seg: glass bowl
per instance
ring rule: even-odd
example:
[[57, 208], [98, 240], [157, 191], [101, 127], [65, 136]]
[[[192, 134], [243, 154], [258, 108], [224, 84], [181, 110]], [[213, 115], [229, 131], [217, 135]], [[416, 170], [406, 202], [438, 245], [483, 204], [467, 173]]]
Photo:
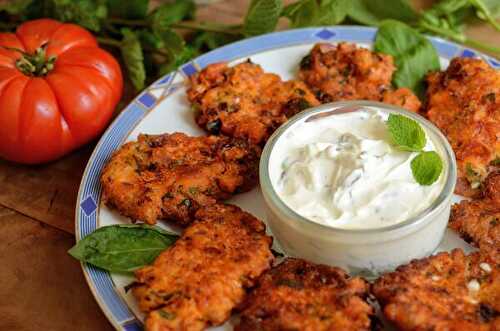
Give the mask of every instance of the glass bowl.
[[[262, 153], [259, 172], [261, 188], [266, 205], [267, 222], [278, 244], [286, 254], [319, 263], [338, 266], [353, 274], [359, 274], [370, 277], [392, 269], [411, 260], [424, 257], [433, 253], [441, 241], [448, 222], [451, 206], [451, 200], [455, 186], [457, 173], [455, 157], [450, 145], [439, 129], [421, 116], [398, 107], [377, 102], [361, 101], [347, 101], [328, 104], [306, 110], [295, 116], [275, 131], [268, 141]], [[270, 175], [270, 159], [275, 145], [282, 135], [297, 123], [315, 118], [356, 111], [368, 107], [374, 107], [383, 112], [396, 113], [412, 118], [422, 125], [428, 138], [432, 140], [438, 153], [443, 159], [445, 182], [441, 192], [431, 205], [416, 216], [401, 222], [384, 227], [361, 229], [349, 229], [335, 228], [312, 221], [300, 215], [293, 210], [279, 197], [272, 183]]]

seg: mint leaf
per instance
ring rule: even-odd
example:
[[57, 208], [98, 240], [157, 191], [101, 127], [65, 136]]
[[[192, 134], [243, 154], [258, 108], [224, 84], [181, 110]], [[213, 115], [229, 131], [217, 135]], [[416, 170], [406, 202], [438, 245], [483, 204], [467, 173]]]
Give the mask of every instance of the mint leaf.
[[402, 115], [396, 114], [390, 114], [387, 123], [388, 128], [392, 143], [402, 150], [415, 152], [416, 151], [420, 151], [426, 146], [426, 136], [424, 131], [420, 125], [414, 120]]
[[253, 36], [270, 32], [274, 30], [277, 24], [283, 8], [283, 0], [252, 0], [251, 2], [244, 21], [243, 32], [245, 36]]
[[430, 185], [437, 181], [443, 169], [443, 164], [441, 159], [439, 155], [434, 151], [427, 151], [421, 152], [411, 161], [411, 167], [413, 176], [416, 181], [421, 185]]
[[144, 87], [146, 77], [144, 63], [144, 57], [142, 47], [138, 35], [134, 31], [125, 28], [121, 30], [123, 37], [120, 48], [122, 57], [127, 69], [128, 75], [134, 87], [138, 90], [142, 90]]

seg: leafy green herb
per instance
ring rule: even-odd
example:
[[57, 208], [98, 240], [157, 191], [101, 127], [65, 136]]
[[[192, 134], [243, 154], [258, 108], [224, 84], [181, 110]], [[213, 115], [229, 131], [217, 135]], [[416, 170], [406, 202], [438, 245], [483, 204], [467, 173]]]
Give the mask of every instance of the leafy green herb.
[[129, 19], [141, 19], [146, 17], [148, 9], [149, 4], [149, 0], [107, 0], [108, 7], [112, 16], [117, 17]]
[[123, 60], [127, 68], [129, 75], [130, 79], [132, 83], [136, 89], [141, 90], [144, 88], [146, 75], [145, 71], [144, 62], [143, 52], [141, 44], [139, 39], [136, 33], [129, 29], [125, 28], [122, 29], [123, 39], [120, 48]]
[[497, 156], [497, 157], [489, 163], [493, 166], [500, 166], [500, 156]]
[[500, 48], [493, 45], [487, 44], [468, 38], [464, 32], [464, 27], [466, 23], [475, 19], [480, 19], [484, 20], [494, 27], [498, 29], [498, 24], [496, 20], [500, 11], [500, 3], [496, 0], [442, 0], [437, 2], [429, 9], [423, 12], [420, 19], [416, 25], [419, 30], [441, 36], [466, 45], [494, 53], [500, 54]]
[[29, 6], [29, 9], [27, 5], [26, 11], [41, 10], [45, 11], [44, 16], [50, 17], [65, 22], [73, 22], [93, 31], [100, 31], [101, 27], [101, 20], [107, 16], [107, 6], [102, 1], [96, 0], [51, 0], [49, 1], [40, 1], [39, 4], [46, 7], [41, 8], [37, 8], [33, 5], [39, 1], [36, 1]]
[[439, 155], [434, 151], [427, 151], [421, 152], [411, 161], [411, 167], [413, 176], [417, 182], [421, 185], [430, 185], [437, 181], [443, 169], [443, 164], [441, 159]]
[[245, 18], [243, 26], [243, 34], [246, 36], [252, 36], [270, 32], [276, 28], [283, 6], [283, 0], [252, 0]]
[[221, 120], [218, 119], [207, 123], [206, 126], [207, 130], [211, 133], [213, 134], [217, 134], [220, 132], [222, 125], [222, 124]]
[[168, 320], [172, 320], [176, 318], [176, 314], [165, 310], [164, 309], [160, 309], [158, 312], [161, 317]]
[[155, 32], [158, 37], [159, 37], [164, 44], [161, 46], [168, 45], [166, 49], [174, 61], [178, 55], [182, 54], [184, 50], [185, 44], [184, 39], [170, 28], [163, 28], [159, 27]]
[[170, 28], [172, 24], [177, 23], [183, 20], [192, 19], [195, 11], [195, 5], [193, 1], [189, 0], [176, 0], [175, 2], [163, 4], [155, 9], [149, 16], [149, 20], [152, 26], [153, 30], [160, 30], [166, 28]]
[[163, 251], [174, 243], [178, 237], [177, 235], [170, 233], [159, 228], [145, 225], [112, 225], [100, 228], [85, 237], [81, 240], [72, 248], [67, 252], [72, 256], [80, 261], [89, 263], [106, 270], [114, 272], [130, 272], [149, 264]]
[[471, 4], [475, 7], [478, 12], [478, 17], [489, 22], [496, 30], [500, 31], [500, 23], [497, 22], [495, 17], [493, 13], [488, 6], [487, 3], [482, 0], [469, 0]]
[[425, 76], [431, 71], [435, 71], [440, 69], [439, 56], [433, 45], [423, 36], [416, 31], [405, 24], [394, 20], [387, 20], [382, 23], [376, 36], [374, 47], [376, 51], [383, 53], [393, 55], [397, 69], [393, 77], [393, 84], [397, 87], [407, 87], [415, 91], [418, 95], [423, 96], [425, 88], [424, 83]]
[[180, 205], [184, 205], [185, 207], [190, 208], [192, 204], [191, 200], [188, 198], [184, 199], [180, 202]]
[[353, 20], [361, 24], [378, 26], [383, 20], [392, 19], [399, 20], [403, 22], [413, 22], [417, 20], [419, 16], [417, 12], [412, 8], [406, 0], [352, 0], [348, 15]]
[[9, 14], [14, 15], [18, 15], [23, 13], [32, 2], [34, 0], [10, 0], [12, 1], [7, 1], [0, 3], [0, 12], [3, 11], [7, 12]]
[[426, 146], [426, 136], [424, 131], [420, 125], [414, 120], [402, 115], [396, 114], [390, 114], [387, 123], [388, 128], [392, 143], [402, 150], [407, 151], [420, 151]]
[[313, 26], [332, 25], [338, 24], [345, 19], [350, 8], [351, 0], [300, 0], [291, 4], [284, 8], [282, 15], [290, 19], [292, 27], [296, 28], [301, 27]]

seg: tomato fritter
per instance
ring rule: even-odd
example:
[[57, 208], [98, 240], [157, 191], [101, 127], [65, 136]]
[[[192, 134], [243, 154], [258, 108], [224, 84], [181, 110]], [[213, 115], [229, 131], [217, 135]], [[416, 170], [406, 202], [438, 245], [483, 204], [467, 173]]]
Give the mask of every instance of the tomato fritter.
[[140, 310], [146, 313], [145, 330], [152, 331], [185, 330], [193, 331], [200, 330], [212, 325], [219, 325], [228, 319], [232, 310], [244, 299], [246, 288], [253, 286], [259, 276], [271, 266], [274, 258], [271, 250], [272, 238], [265, 234], [265, 225], [253, 216], [232, 205], [214, 205], [197, 211], [195, 223], [189, 226], [175, 244], [157, 257], [153, 265], [142, 268], [136, 272], [137, 283], [133, 288], [133, 293], [138, 300]]
[[353, 330], [357, 331], [371, 330], [371, 320], [375, 310], [364, 300], [368, 295], [369, 285], [361, 278], [350, 278], [348, 274], [339, 268], [314, 264], [300, 259], [288, 258], [282, 263], [269, 271], [260, 278], [258, 286], [249, 296], [243, 306], [239, 325], [234, 329], [238, 331], [266, 331], [289, 330], [314, 331]]
[[200, 72], [190, 78], [190, 87], [187, 92], [188, 98], [192, 103], [197, 112], [196, 119], [198, 125], [213, 134], [222, 133], [231, 136], [244, 139], [257, 144], [263, 144], [272, 133], [291, 116], [305, 109], [320, 104], [304, 83], [297, 81], [283, 82], [278, 75], [264, 72], [260, 66], [249, 61], [230, 67], [225, 63], [219, 63], [210, 65]]
[[494, 259], [500, 263], [500, 172], [489, 173], [485, 181], [485, 187], [483, 191], [483, 197], [471, 200], [464, 200], [457, 204], [453, 205], [449, 223], [449, 227], [458, 232], [464, 240], [475, 245], [484, 253], [490, 254]]
[[140, 135], [137, 141], [126, 143], [114, 154], [104, 169], [100, 179], [103, 189], [103, 199], [108, 206], [115, 208], [123, 215], [151, 224], [155, 224], [158, 218], [173, 221], [183, 226], [190, 223], [196, 211], [201, 208], [229, 198], [235, 193], [246, 191], [254, 187], [257, 181], [260, 148], [241, 140], [221, 136], [191, 137], [181, 133], [156, 135]]
[[457, 184], [456, 193], [467, 196], [475, 196], [479, 194], [481, 185], [493, 166], [500, 163], [500, 73], [482, 60], [469, 58], [454, 58], [445, 71], [433, 73], [426, 78], [428, 82], [426, 116], [441, 129], [448, 139], [455, 153], [458, 166], [459, 178]]
[[484, 256], [477, 252], [467, 256], [460, 249], [455, 249], [450, 253], [444, 252], [428, 258], [413, 261], [407, 265], [398, 267], [395, 272], [385, 274], [375, 282], [372, 289], [374, 294], [383, 308], [383, 314], [401, 330], [422, 331], [500, 331], [500, 265], [494, 262], [489, 256]]
[[391, 86], [392, 75], [395, 69], [392, 56], [368, 50], [349, 43], [342, 42], [337, 45], [326, 43], [319, 43], [314, 46], [309, 55], [303, 58], [300, 64], [300, 71], [299, 76], [317, 95], [319, 99], [323, 103], [346, 100], [367, 100], [380, 101], [397, 105], [415, 112], [419, 110], [421, 104], [418, 98], [408, 89], [404, 88], [394, 91]]

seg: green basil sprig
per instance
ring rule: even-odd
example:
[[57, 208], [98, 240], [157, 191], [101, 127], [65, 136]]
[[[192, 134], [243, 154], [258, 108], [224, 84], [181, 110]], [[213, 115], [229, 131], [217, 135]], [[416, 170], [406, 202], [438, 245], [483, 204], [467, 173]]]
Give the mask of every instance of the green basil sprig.
[[397, 69], [393, 76], [392, 84], [399, 88], [404, 87], [411, 88], [418, 96], [423, 97], [425, 93], [425, 88], [424, 83], [426, 75], [430, 72], [440, 70], [439, 56], [432, 43], [417, 31], [405, 24], [394, 20], [385, 20], [380, 26], [376, 36], [374, 47], [375, 50], [382, 53], [392, 55], [394, 58]]
[[80, 261], [85, 262], [109, 271], [123, 273], [131, 272], [139, 268], [152, 263], [158, 255], [173, 244], [179, 236], [156, 227], [145, 225], [132, 225], [114, 225], [101, 227], [81, 240], [72, 248], [67, 252], [72, 256]]

